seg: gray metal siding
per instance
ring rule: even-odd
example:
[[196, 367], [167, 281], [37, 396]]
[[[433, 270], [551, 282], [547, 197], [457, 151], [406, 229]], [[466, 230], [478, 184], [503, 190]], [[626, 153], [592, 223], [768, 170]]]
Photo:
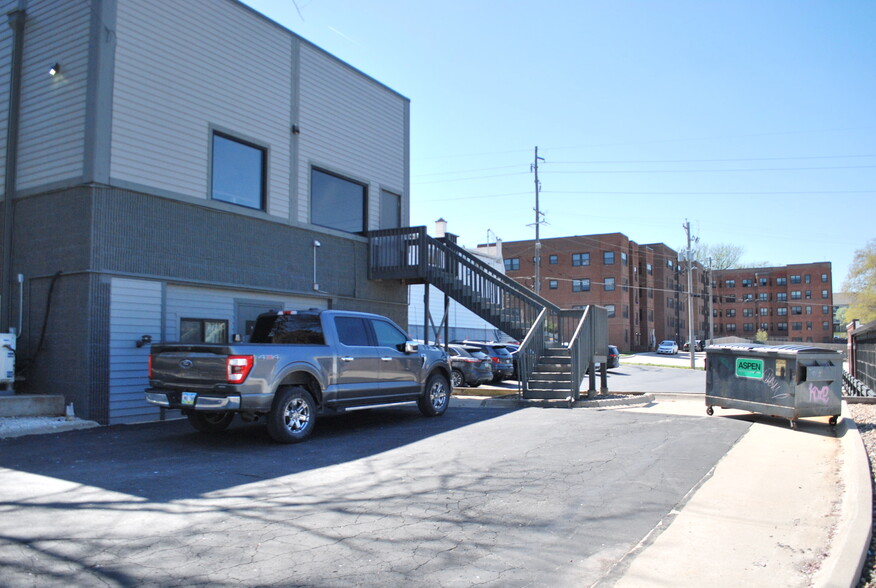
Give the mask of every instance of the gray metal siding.
[[210, 174], [209, 150], [211, 127], [268, 147], [268, 213], [288, 219], [290, 185], [292, 36], [266, 20], [257, 18], [245, 7], [225, 0], [119, 0], [117, 15], [117, 45], [115, 64], [111, 177], [115, 180], [207, 200]]
[[[0, 29], [0, 161], [5, 163], [6, 151], [6, 138], [8, 126], [8, 116], [12, 49], [13, 43], [13, 30], [9, 26], [5, 26]], [[1, 0], [0, 5], [1, 14], [7, 14], [17, 6], [17, 0]], [[5, 190], [5, 165], [0, 165], [0, 194]]]
[[403, 218], [407, 218], [407, 128], [406, 124], [408, 101], [309, 44], [303, 42], [300, 49], [300, 97], [299, 112], [301, 131], [299, 136], [298, 221], [309, 222], [309, 194], [310, 168], [315, 165], [369, 184], [368, 229], [379, 229], [379, 190], [383, 188], [402, 195]]
[[[83, 173], [86, 90], [88, 78], [88, 43], [91, 12], [89, 0], [37, 0], [28, 2], [23, 59], [22, 100], [18, 179], [17, 189], [24, 190], [59, 182], [80, 179]], [[57, 62], [61, 67], [61, 73], [53, 77], [48, 74], [49, 67]]]
[[160, 413], [158, 408], [145, 402], [144, 391], [148, 384], [148, 365], [149, 345], [137, 348], [135, 344], [143, 335], [149, 335], [156, 341], [161, 339], [162, 287], [161, 282], [114, 278], [111, 282], [110, 313], [110, 375], [109, 424], [158, 419]]

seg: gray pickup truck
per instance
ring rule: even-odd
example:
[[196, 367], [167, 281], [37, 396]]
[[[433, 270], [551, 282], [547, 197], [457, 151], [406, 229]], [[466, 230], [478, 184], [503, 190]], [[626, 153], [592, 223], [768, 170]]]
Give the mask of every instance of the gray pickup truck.
[[221, 431], [228, 427], [236, 413], [248, 422], [266, 417], [268, 432], [275, 441], [286, 443], [300, 442], [312, 434], [317, 416], [356, 408], [415, 401], [425, 416], [440, 416], [446, 411], [450, 398], [450, 366], [444, 350], [434, 346], [419, 345], [392, 321], [379, 315], [346, 311], [284, 311], [259, 315], [248, 343], [215, 344], [205, 343], [156, 343], [152, 345], [149, 366], [150, 387], [145, 391], [146, 401], [159, 406], [181, 410], [196, 429], [206, 432]]

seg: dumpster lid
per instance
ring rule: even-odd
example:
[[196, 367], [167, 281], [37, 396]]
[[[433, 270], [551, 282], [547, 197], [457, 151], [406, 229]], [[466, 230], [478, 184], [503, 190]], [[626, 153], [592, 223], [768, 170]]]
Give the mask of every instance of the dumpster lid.
[[723, 350], [759, 354], [791, 354], [789, 355], [822, 353], [839, 354], [842, 353], [836, 350], [800, 345], [769, 345], [749, 343], [731, 343], [729, 344], [714, 344], [706, 347], [706, 352]]

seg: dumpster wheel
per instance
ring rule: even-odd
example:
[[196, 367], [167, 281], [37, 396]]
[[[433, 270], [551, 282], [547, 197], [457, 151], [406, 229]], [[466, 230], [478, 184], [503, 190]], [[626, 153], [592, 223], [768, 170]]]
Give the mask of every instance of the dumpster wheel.
[[706, 411], [708, 416], [712, 416], [714, 414], [714, 410], [712, 406], [708, 406]]
[[838, 421], [839, 415], [835, 415], [830, 417], [828, 422], [830, 426], [836, 426], [836, 425]]

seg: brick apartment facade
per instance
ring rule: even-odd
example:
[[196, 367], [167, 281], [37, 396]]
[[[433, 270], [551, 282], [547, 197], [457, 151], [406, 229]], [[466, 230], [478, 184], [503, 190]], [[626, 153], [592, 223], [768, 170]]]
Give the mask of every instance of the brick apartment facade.
[[[624, 351], [639, 351], [653, 349], [661, 340], [670, 339], [682, 342], [687, 340], [686, 276], [680, 272], [677, 252], [662, 243], [641, 245], [620, 233], [541, 239], [541, 295], [564, 309], [573, 309], [592, 304], [606, 307], [609, 312], [609, 341]], [[502, 247], [507, 275], [528, 287], [535, 289], [534, 240], [503, 242]], [[704, 338], [708, 323], [703, 303], [706, 299], [704, 274], [698, 266], [695, 272], [695, 291], [701, 295], [694, 299], [696, 332], [697, 338]]]
[[833, 341], [833, 296], [831, 262], [806, 263], [775, 267], [734, 269], [714, 272], [713, 293], [714, 337], [732, 336], [753, 339], [759, 329], [766, 331], [770, 340], [809, 343], [826, 343]]

